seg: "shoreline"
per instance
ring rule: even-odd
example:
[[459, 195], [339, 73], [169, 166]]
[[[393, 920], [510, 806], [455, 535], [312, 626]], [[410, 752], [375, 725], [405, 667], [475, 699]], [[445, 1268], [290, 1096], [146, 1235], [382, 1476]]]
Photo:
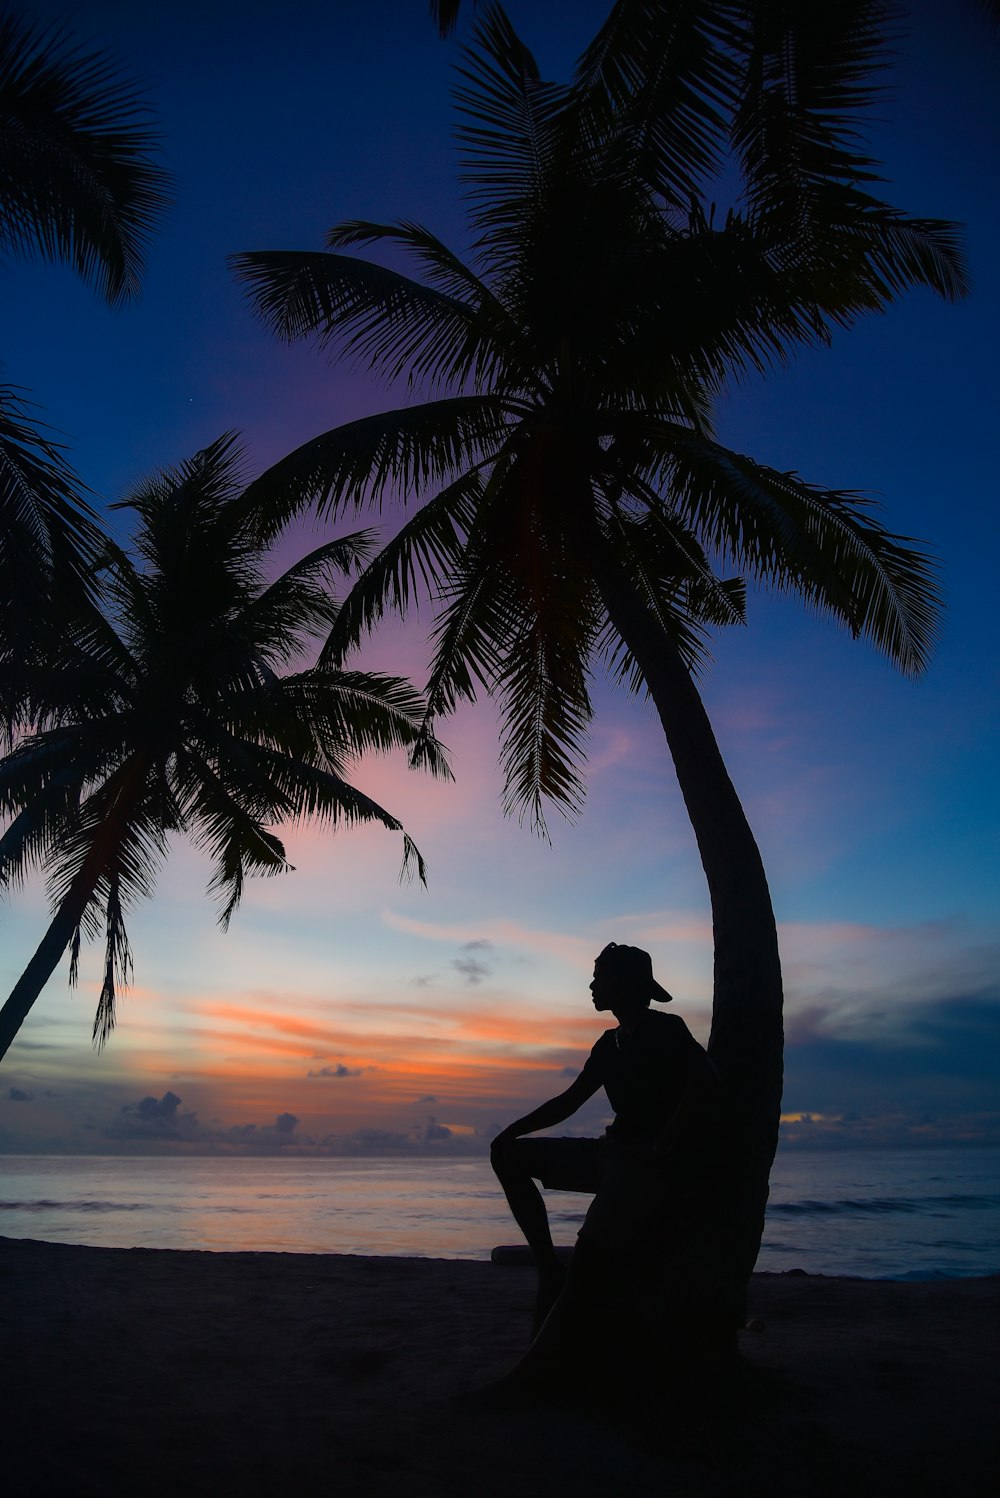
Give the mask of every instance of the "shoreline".
[[[452, 1396], [499, 1376], [515, 1362], [527, 1339], [534, 1285], [530, 1270], [475, 1261], [246, 1251], [96, 1248], [0, 1237], [0, 1329], [7, 1380], [8, 1477], [17, 1473], [32, 1491], [60, 1491], [69, 1483], [77, 1498], [170, 1494], [310, 1497], [331, 1488], [349, 1498], [508, 1498], [513, 1491], [534, 1498], [616, 1498], [617, 1493], [723, 1498], [734, 1490], [777, 1498], [878, 1495], [898, 1489], [913, 1498], [959, 1491], [967, 1498], [991, 1492], [998, 1455], [995, 1334], [1000, 1308], [1000, 1276], [925, 1282], [872, 1281], [792, 1273], [754, 1275], [750, 1308], [764, 1329], [740, 1335], [754, 1390], [723, 1429], [712, 1429], [711, 1399], [693, 1453], [669, 1433], [669, 1409], [631, 1422], [567, 1409], [467, 1412], [452, 1404]], [[595, 1388], [628, 1372], [595, 1367]]]
[[[258, 1263], [300, 1261], [304, 1264], [375, 1265], [410, 1267], [433, 1265], [454, 1269], [463, 1267], [522, 1278], [532, 1267], [530, 1252], [525, 1245], [502, 1246], [502, 1260], [428, 1254], [362, 1253], [298, 1249], [180, 1248], [167, 1246], [86, 1244], [10, 1235], [0, 1232], [0, 1273], [6, 1268], [5, 1255], [15, 1256], [18, 1250], [80, 1255], [79, 1263], [108, 1256], [138, 1259], [146, 1255], [176, 1261], [244, 1261]], [[939, 1286], [942, 1290], [963, 1285], [996, 1286], [1000, 1293], [1000, 1270], [985, 1274], [957, 1274], [944, 1271], [923, 1272], [911, 1271], [898, 1275], [868, 1276], [808, 1270], [797, 1266], [784, 1270], [755, 1270], [750, 1283], [772, 1303], [773, 1297], [767, 1287], [779, 1282], [805, 1281], [832, 1285], [910, 1288], [918, 1290]], [[557, 1246], [557, 1253], [568, 1263], [573, 1245]]]
[[[384, 1260], [390, 1263], [409, 1263], [474, 1264], [483, 1267], [518, 1270], [532, 1267], [529, 1251], [525, 1245], [502, 1245], [503, 1261], [491, 1260], [490, 1254], [499, 1250], [483, 1250], [479, 1257], [457, 1254], [450, 1256], [432, 1253], [365, 1253], [337, 1250], [300, 1248], [208, 1248], [145, 1244], [106, 1244], [73, 1242], [0, 1232], [0, 1254], [6, 1244], [100, 1253], [131, 1254], [169, 1254], [181, 1257], [267, 1259], [286, 1260], [292, 1258], [311, 1260]], [[1000, 1282], [1000, 1269], [986, 1273], [962, 1273], [945, 1270], [911, 1271], [881, 1275], [861, 1275], [793, 1266], [783, 1270], [768, 1269], [754, 1271], [753, 1282], [801, 1278], [852, 1283], [914, 1285], [948, 1285], [973, 1280]], [[571, 1255], [573, 1243], [556, 1244], [556, 1252], [567, 1263]]]

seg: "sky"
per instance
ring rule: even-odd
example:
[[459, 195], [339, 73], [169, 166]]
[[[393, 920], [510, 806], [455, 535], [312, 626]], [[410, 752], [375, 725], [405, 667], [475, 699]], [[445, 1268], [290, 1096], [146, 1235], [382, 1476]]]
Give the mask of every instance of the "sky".
[[[993, 455], [1000, 306], [997, 91], [1000, 45], [974, 7], [948, 8], [914, 5], [871, 132], [893, 202], [913, 213], [963, 221], [974, 292], [956, 307], [919, 292], [780, 372], [732, 392], [717, 414], [719, 436], [734, 448], [818, 483], [877, 495], [892, 530], [925, 540], [939, 560], [948, 605], [931, 669], [916, 683], [792, 600], [752, 594], [747, 628], [720, 635], [702, 688], [720, 743], [764, 855], [779, 925], [788, 1007], [784, 1147], [1000, 1142], [996, 587], [1000, 540]], [[400, 839], [379, 828], [330, 835], [304, 826], [283, 830], [294, 874], [251, 884], [227, 934], [218, 928], [203, 858], [176, 842], [153, 899], [131, 913], [136, 978], [103, 1054], [89, 1044], [100, 971], [99, 949], [86, 950], [76, 993], [57, 969], [0, 1069], [0, 1152], [461, 1153], [482, 1151], [495, 1129], [568, 1085], [602, 1027], [586, 990], [594, 955], [611, 939], [643, 945], [697, 1038], [708, 1040], [712, 959], [708, 893], [658, 724], [647, 706], [597, 681], [585, 811], [574, 825], [553, 817], [550, 844], [501, 816], [495, 711], [483, 701], [440, 726], [457, 779], [436, 783], [390, 758], [359, 764], [354, 780], [400, 816], [429, 863], [428, 885], [398, 883]], [[254, 472], [317, 433], [402, 398], [303, 346], [281, 347], [253, 319], [224, 262], [236, 250], [321, 247], [325, 230], [346, 217], [415, 218], [461, 249], [463, 234], [449, 96], [457, 44], [439, 41], [422, 0], [138, 6], [122, 0], [31, 7], [114, 51], [157, 111], [176, 200], [152, 247], [141, 301], [114, 313], [63, 267], [3, 263], [2, 378], [29, 389], [95, 495], [111, 503], [153, 467], [180, 462], [227, 430], [240, 430]], [[607, 11], [604, 1], [511, 0], [509, 14], [548, 75], [563, 78]], [[36, 880], [0, 911], [0, 978], [11, 987], [46, 929], [45, 892]], [[427, 614], [380, 632], [363, 661], [424, 680]], [[601, 1125], [607, 1106], [597, 1097], [573, 1121], [581, 1133]]]

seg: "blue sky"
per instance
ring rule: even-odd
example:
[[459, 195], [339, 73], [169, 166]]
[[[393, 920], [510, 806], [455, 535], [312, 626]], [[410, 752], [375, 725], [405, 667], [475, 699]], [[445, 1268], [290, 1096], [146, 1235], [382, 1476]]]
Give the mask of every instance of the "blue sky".
[[[729, 445], [817, 482], [878, 495], [892, 529], [924, 539], [939, 558], [948, 605], [933, 666], [920, 682], [905, 681], [871, 651], [784, 598], [753, 597], [749, 628], [720, 636], [703, 689], [721, 744], [766, 859], [780, 927], [788, 998], [787, 1141], [836, 1143], [1000, 1138], [995, 1078], [1000, 1007], [997, 925], [997, 513], [993, 459], [1000, 276], [996, 270], [999, 46], [971, 6], [940, 21], [932, 4], [916, 6], [872, 134], [899, 207], [965, 222], [974, 295], [957, 307], [919, 293], [780, 373], [734, 392], [717, 417]], [[146, 1147], [366, 1149], [378, 1135], [408, 1147], [479, 1148], [494, 1127], [562, 1086], [597, 1034], [586, 987], [593, 954], [611, 938], [645, 945], [696, 1034], [707, 1037], [712, 972], [707, 893], [658, 727], [646, 706], [598, 686], [587, 807], [577, 826], [554, 823], [552, 847], [500, 818], [495, 717], [485, 703], [443, 727], [458, 779], [435, 785], [388, 761], [359, 766], [357, 781], [402, 815], [430, 863], [430, 889], [397, 885], [398, 841], [374, 830], [329, 839], [303, 828], [287, 834], [295, 875], [253, 886], [228, 935], [217, 930], [199, 856], [178, 846], [152, 903], [132, 915], [136, 984], [103, 1056], [89, 1048], [97, 953], [72, 998], [59, 971], [36, 1006], [0, 1075], [0, 1150]], [[462, 247], [448, 91], [455, 44], [439, 42], [421, 0], [373, 0], [367, 5], [179, 4], [153, 9], [84, 0], [34, 10], [114, 48], [157, 108], [177, 201], [152, 249], [142, 301], [114, 314], [60, 267], [5, 265], [4, 378], [30, 388], [96, 494], [113, 502], [150, 467], [179, 461], [232, 427], [242, 431], [255, 470], [326, 427], [397, 400], [360, 373], [331, 368], [309, 347], [282, 348], [254, 323], [224, 263], [234, 250], [315, 247], [342, 217], [415, 217]], [[509, 13], [547, 71], [561, 76], [606, 12], [603, 4], [511, 3]], [[0, 926], [2, 977], [12, 984], [45, 929], [44, 896], [36, 886], [13, 898]], [[379, 636], [366, 659], [423, 678], [425, 618]]]

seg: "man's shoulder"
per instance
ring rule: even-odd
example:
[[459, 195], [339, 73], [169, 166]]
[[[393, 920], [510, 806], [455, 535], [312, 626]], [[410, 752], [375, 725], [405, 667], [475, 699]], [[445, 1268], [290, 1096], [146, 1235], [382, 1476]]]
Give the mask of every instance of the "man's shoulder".
[[590, 1053], [589, 1062], [600, 1066], [605, 1061], [613, 1057], [616, 1051], [616, 1029], [612, 1028], [602, 1032], [593, 1045]]

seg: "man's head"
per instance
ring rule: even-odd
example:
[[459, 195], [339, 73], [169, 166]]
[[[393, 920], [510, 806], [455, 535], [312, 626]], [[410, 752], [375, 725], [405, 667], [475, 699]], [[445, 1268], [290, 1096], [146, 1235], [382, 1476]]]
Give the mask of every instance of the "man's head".
[[595, 959], [593, 980], [590, 986], [595, 1006], [598, 1010], [615, 1010], [623, 1006], [645, 1008], [652, 1001], [670, 1003], [673, 997], [653, 978], [651, 958], [645, 950], [632, 946], [609, 943]]

